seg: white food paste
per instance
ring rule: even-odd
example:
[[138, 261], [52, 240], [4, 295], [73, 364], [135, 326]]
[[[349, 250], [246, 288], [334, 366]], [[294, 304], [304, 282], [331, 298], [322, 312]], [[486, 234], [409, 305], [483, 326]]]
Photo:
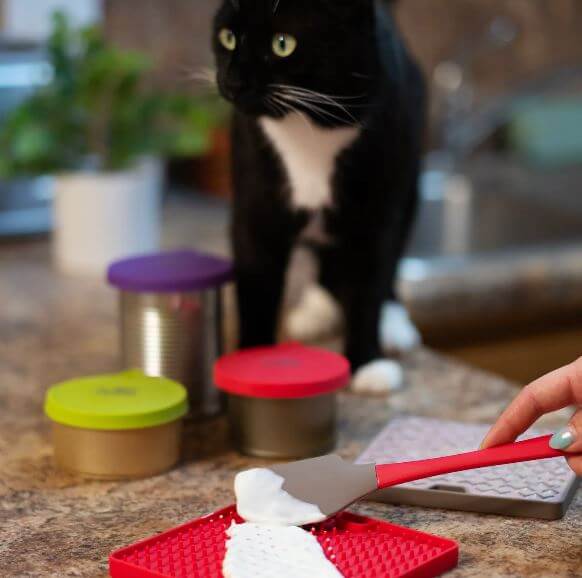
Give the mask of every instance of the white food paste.
[[338, 570], [326, 557], [316, 537], [300, 528], [246, 523], [238, 525], [234, 523], [228, 531], [227, 550], [223, 565], [224, 578], [341, 578], [342, 574]]
[[238, 514], [247, 522], [280, 526], [299, 526], [321, 522], [327, 518], [316, 505], [304, 502], [295, 498], [283, 489], [284, 479], [268, 469], [252, 469], [238, 474], [235, 479], [235, 490]]

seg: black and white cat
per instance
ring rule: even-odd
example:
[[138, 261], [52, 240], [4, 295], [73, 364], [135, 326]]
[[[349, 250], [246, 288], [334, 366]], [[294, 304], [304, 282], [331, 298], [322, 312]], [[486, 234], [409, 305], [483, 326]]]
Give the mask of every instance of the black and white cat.
[[288, 265], [293, 251], [300, 244], [308, 245], [319, 263], [318, 286], [310, 288], [288, 321], [292, 336], [312, 338], [342, 322], [346, 333], [346, 353], [356, 373], [354, 383], [358, 389], [388, 390], [394, 378], [394, 364], [382, 358], [381, 317], [394, 318], [411, 346], [418, 338], [401, 307], [385, 304], [395, 301], [395, 276], [416, 212], [425, 105], [424, 85], [421, 74], [405, 48], [389, 13], [371, 0], [224, 0], [215, 18], [214, 44], [219, 92], [234, 105], [233, 134], [234, 211], [232, 236], [237, 278], [241, 348], [275, 342]]

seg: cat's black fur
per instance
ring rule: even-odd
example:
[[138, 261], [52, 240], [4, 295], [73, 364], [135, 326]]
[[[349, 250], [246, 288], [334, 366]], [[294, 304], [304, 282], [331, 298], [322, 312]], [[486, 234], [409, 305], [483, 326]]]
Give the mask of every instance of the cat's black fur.
[[[425, 109], [424, 86], [420, 72], [406, 50], [390, 14], [370, 0], [280, 0], [275, 11], [276, 0], [225, 0], [215, 19], [214, 47], [217, 61], [217, 80], [222, 95], [234, 103], [233, 136], [234, 203], [233, 244], [236, 266], [242, 347], [274, 343], [289, 256], [309, 218], [308, 212], [292, 210], [289, 201], [289, 186], [284, 165], [257, 120], [262, 115], [276, 117], [282, 114], [264, 102], [272, 84], [281, 83], [309, 89], [328, 95], [342, 95], [347, 112], [332, 104], [322, 106], [329, 114], [303, 110], [315, 123], [329, 128], [357, 123], [363, 127], [360, 136], [337, 160], [333, 183], [333, 208], [324, 210], [325, 231], [332, 241], [316, 248], [320, 263], [321, 282], [340, 302], [346, 319], [347, 355], [355, 368], [380, 357], [379, 321], [382, 302], [395, 297], [395, 275], [415, 215]], [[281, 60], [271, 52], [274, 33], [291, 33], [299, 40], [295, 54]], [[236, 51], [230, 52], [219, 43], [218, 34], [225, 27], [234, 31], [239, 42]]]

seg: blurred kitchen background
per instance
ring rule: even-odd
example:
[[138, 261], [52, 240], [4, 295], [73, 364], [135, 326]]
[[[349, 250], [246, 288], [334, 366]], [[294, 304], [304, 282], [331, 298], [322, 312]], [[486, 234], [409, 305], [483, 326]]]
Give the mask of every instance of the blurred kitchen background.
[[[429, 346], [518, 381], [526, 381], [582, 354], [582, 42], [582, 3], [578, 0], [399, 0], [394, 10], [410, 45], [425, 70], [432, 90], [431, 123], [422, 188], [423, 201], [416, 232], [401, 270], [401, 294]], [[163, 245], [172, 246], [186, 239], [200, 247], [227, 252], [226, 226], [229, 197], [227, 116], [201, 80], [203, 68], [212, 64], [209, 46], [210, 21], [218, 0], [0, 0], [0, 21], [3, 39], [0, 45], [0, 123], [28, 97], [55, 77], [45, 43], [52, 29], [51, 14], [57, 9], [65, 12], [72, 27], [101, 24], [111, 45], [147, 56], [153, 66], [146, 71], [143, 85], [156, 94], [192, 95], [193, 109], [174, 104], [172, 110], [193, 121], [188, 133], [178, 135], [164, 151]], [[23, 244], [44, 246], [53, 227], [51, 208], [56, 188], [44, 169], [35, 174], [18, 174], [13, 165], [0, 185], [0, 251], [17, 251]], [[159, 165], [140, 170], [141, 178], [161, 183]], [[136, 240], [149, 235], [155, 246], [155, 215], [145, 229], [136, 233]]]

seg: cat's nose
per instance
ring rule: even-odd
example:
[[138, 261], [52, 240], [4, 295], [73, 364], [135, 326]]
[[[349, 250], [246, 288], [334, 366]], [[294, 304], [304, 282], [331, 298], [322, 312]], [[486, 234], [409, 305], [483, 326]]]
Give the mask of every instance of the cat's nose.
[[256, 99], [258, 95], [257, 89], [249, 83], [244, 81], [235, 80], [226, 84], [227, 97], [234, 102], [243, 102], [252, 101]]
[[230, 66], [224, 76], [224, 88], [226, 92], [231, 98], [243, 91], [248, 82], [245, 74], [240, 64]]
[[225, 89], [228, 97], [232, 99], [236, 98], [245, 91], [245, 83], [240, 79], [234, 78], [236, 79], [228, 79], [225, 85]]

